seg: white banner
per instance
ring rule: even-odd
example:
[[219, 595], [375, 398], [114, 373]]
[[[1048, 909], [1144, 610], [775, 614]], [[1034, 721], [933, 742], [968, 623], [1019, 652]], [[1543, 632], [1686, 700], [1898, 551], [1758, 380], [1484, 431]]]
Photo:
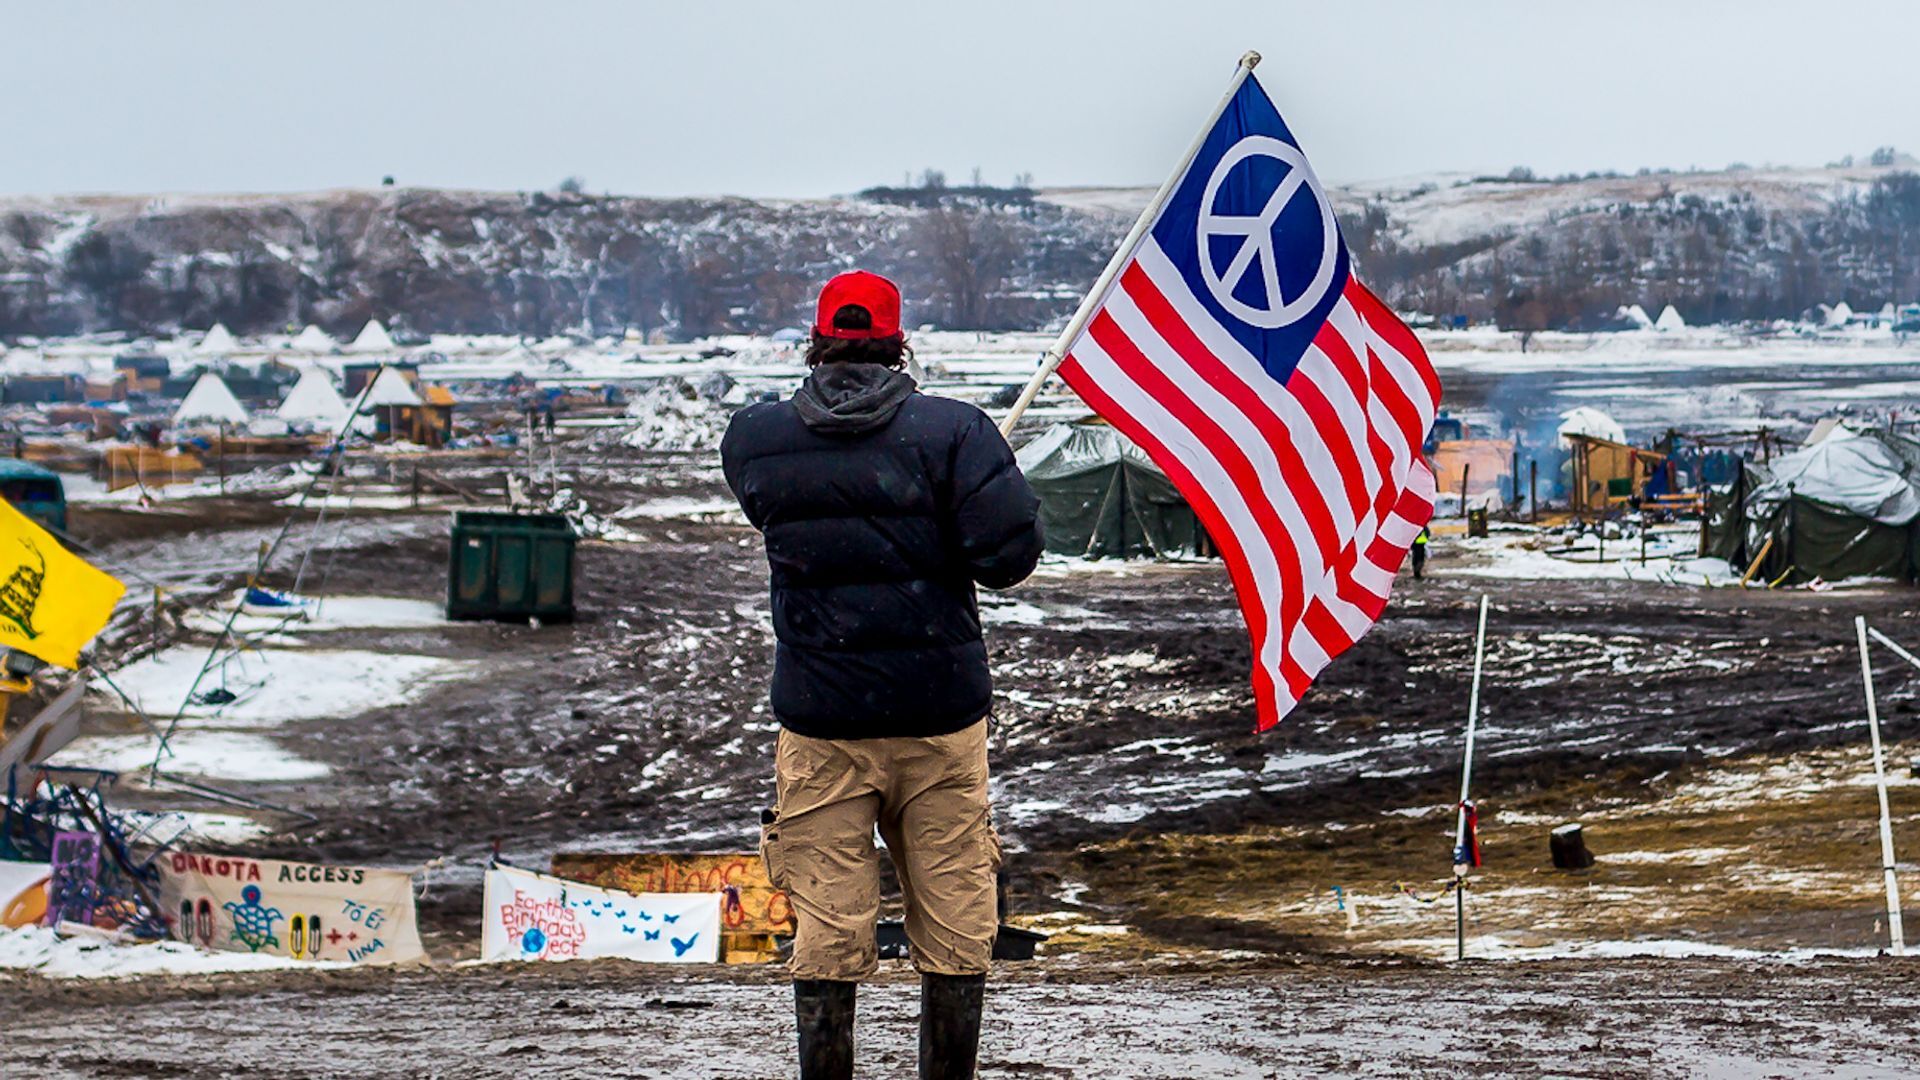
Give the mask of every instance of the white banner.
[[496, 866], [484, 875], [482, 960], [554, 960], [614, 957], [646, 962], [679, 963], [711, 963], [719, 960], [721, 893], [636, 894], [600, 888], [516, 868]]
[[209, 949], [263, 953], [297, 959], [377, 964], [403, 963], [426, 958], [417, 931], [411, 872], [332, 866], [172, 851], [161, 858], [161, 906], [177, 938]]

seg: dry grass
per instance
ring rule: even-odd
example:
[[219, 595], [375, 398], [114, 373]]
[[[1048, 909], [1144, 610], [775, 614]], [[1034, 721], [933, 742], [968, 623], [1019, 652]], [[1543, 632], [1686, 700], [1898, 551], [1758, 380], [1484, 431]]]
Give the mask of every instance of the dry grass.
[[[1675, 939], [1747, 948], [1868, 949], [1885, 943], [1877, 813], [1869, 750], [1862, 746], [1779, 756], [1748, 757], [1632, 783], [1601, 780], [1481, 804], [1485, 867], [1472, 875], [1469, 902], [1474, 949], [1489, 955], [1584, 942]], [[1083, 915], [1044, 916], [1031, 922], [1059, 934], [1049, 949], [1243, 948], [1433, 956], [1452, 953], [1453, 902], [1420, 903], [1396, 887], [1437, 895], [1448, 881], [1454, 822], [1451, 806], [1443, 804], [1382, 813], [1368, 820], [1313, 827], [1265, 828], [1227, 835], [1153, 835], [1082, 847], [1071, 872], [1089, 886], [1083, 900], [1133, 931], [1116, 934]], [[1896, 843], [1920, 844], [1920, 781], [1908, 776], [1907, 764], [1920, 743], [1888, 747]], [[1586, 872], [1557, 871], [1549, 863], [1547, 833], [1565, 821], [1582, 821], [1599, 865]], [[1907, 866], [1903, 886], [1920, 884]]]

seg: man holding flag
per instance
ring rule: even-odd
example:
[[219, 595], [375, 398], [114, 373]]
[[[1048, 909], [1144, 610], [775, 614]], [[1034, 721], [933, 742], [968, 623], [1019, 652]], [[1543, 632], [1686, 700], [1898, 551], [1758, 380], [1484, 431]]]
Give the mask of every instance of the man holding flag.
[[1258, 728], [1266, 730], [1292, 710], [1320, 671], [1374, 625], [1409, 547], [1431, 516], [1436, 483], [1420, 452], [1439, 405], [1440, 387], [1431, 363], [1411, 331], [1356, 279], [1331, 204], [1295, 138], [1252, 73], [1259, 54], [1246, 54], [1213, 118], [1148, 206], [1001, 427], [1007, 432], [1054, 369], [1089, 406], [1142, 447], [1174, 482], [1214, 539], [1232, 577], [1251, 637]]

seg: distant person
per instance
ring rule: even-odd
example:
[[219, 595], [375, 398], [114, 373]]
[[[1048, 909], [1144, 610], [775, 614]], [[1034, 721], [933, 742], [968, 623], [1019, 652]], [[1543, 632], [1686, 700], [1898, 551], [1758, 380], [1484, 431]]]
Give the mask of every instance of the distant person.
[[776, 752], [777, 806], [763, 814], [761, 844], [770, 877], [790, 898], [797, 923], [792, 959], [801, 1076], [807, 1080], [851, 1077], [856, 983], [875, 972], [881, 870], [872, 837], [878, 827], [902, 885], [911, 958], [922, 977], [919, 1058], [922, 1078], [967, 1078], [975, 1073], [984, 982], [998, 925], [996, 878], [1001, 853], [989, 817], [987, 728], [992, 686], [974, 589], [1010, 587], [1028, 577], [1043, 550], [1037, 502], [1006, 441], [978, 407], [920, 393], [904, 370], [911, 354], [900, 328], [900, 295], [892, 281], [857, 270], [834, 278], [822, 292], [806, 358], [812, 372], [790, 400], [754, 404], [736, 414], [720, 446], [725, 477], [750, 522], [765, 535], [777, 645], [771, 689], [772, 712], [781, 725]]
[[1413, 573], [1416, 580], [1422, 580], [1427, 559], [1430, 536], [1428, 528], [1423, 526], [1415, 538], [1411, 548], [1411, 557]]

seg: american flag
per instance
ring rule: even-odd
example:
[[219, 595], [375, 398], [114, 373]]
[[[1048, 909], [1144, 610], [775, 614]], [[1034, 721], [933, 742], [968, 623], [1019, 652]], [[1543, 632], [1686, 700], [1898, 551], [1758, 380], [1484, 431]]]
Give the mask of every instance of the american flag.
[[1408, 548], [1432, 515], [1436, 482], [1421, 453], [1442, 393], [1434, 369], [1411, 330], [1349, 273], [1349, 256], [1326, 194], [1283, 120], [1248, 68], [1158, 212], [1065, 352], [1059, 372], [1086, 403], [1143, 448], [1172, 479], [1214, 539], [1235, 585], [1254, 649], [1253, 684], [1261, 731], [1293, 710], [1319, 672], [1377, 622]]

